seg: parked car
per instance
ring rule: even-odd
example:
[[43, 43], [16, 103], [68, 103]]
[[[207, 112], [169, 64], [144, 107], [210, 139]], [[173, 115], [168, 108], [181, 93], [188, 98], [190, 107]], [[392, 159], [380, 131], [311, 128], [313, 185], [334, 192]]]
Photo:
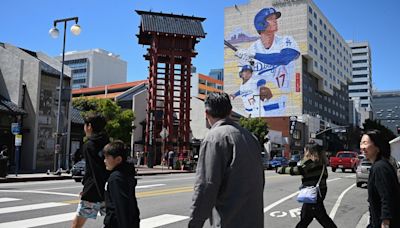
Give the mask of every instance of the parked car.
[[291, 166], [291, 167], [299, 165], [301, 159], [300, 154], [296, 154], [292, 155], [292, 156], [289, 161], [289, 166]]
[[[372, 165], [372, 164], [369, 160], [365, 159], [362, 159], [357, 169], [356, 174], [356, 183], [357, 187], [362, 187], [362, 184], [367, 184], [368, 182], [368, 180], [370, 169]], [[397, 170], [396, 171], [398, 180], [400, 183], [400, 161], [396, 162], [397, 166]]]
[[358, 166], [356, 172], [356, 183], [357, 187], [361, 187], [363, 183], [367, 184], [368, 183], [369, 171], [371, 167], [372, 163], [368, 160], [367, 159], [363, 159]]
[[270, 162], [270, 166], [271, 168], [275, 168], [283, 166], [288, 166], [289, 162], [285, 157], [274, 157]]
[[267, 154], [265, 152], [261, 152], [262, 161], [264, 169], [269, 169], [270, 167], [270, 161]]
[[329, 162], [332, 169], [332, 172], [335, 172], [338, 168], [342, 170], [343, 173], [347, 169], [351, 169], [355, 174], [358, 165], [359, 163], [358, 154], [357, 152], [349, 151], [339, 151], [336, 155], [335, 157], [331, 157]]
[[80, 161], [74, 164], [71, 170], [71, 174], [73, 179], [77, 182], [81, 182], [85, 173], [85, 164], [86, 166], [85, 160], [80, 160]]

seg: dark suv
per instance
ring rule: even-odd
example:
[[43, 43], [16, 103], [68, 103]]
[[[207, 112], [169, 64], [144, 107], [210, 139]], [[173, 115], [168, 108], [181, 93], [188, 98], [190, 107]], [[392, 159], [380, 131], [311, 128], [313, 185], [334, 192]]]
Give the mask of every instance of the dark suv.
[[71, 170], [72, 178], [77, 182], [81, 182], [85, 173], [85, 160], [82, 160], [74, 164]]

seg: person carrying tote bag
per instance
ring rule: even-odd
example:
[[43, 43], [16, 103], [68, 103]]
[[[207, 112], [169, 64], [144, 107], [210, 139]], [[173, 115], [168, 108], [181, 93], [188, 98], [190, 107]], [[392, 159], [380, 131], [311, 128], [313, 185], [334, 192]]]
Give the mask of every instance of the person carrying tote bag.
[[[326, 180], [328, 176], [326, 165], [326, 157], [320, 146], [314, 142], [309, 142], [304, 149], [304, 158], [300, 166], [290, 167], [282, 167], [278, 168], [277, 173], [281, 174], [302, 175], [302, 184], [300, 189], [310, 189], [313, 186], [317, 196], [316, 201], [304, 202], [301, 211], [301, 219], [295, 228], [305, 228], [312, 222], [314, 218], [325, 228], [335, 228], [337, 227], [327, 213], [323, 202], [327, 193], [327, 187]], [[307, 190], [300, 190], [305, 191]]]

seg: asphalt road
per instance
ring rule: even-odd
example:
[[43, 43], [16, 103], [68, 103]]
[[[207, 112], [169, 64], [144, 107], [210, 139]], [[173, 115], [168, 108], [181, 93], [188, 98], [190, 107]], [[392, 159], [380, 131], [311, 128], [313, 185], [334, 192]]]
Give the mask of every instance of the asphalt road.
[[[70, 227], [70, 222], [76, 209], [78, 201], [78, 195], [82, 188], [81, 183], [76, 183], [72, 180], [53, 181], [0, 184], [0, 228], [5, 227], [9, 228], [16, 227], [40, 227], [51, 228]], [[139, 177], [137, 189], [137, 194], [141, 217], [141, 227], [186, 227], [193, 190], [194, 174], [171, 174]], [[325, 204], [327, 211], [334, 220], [338, 227], [350, 228], [365, 223], [366, 213], [368, 209], [367, 200], [367, 192], [365, 188], [356, 188], [355, 183], [355, 174], [351, 173], [338, 173], [329, 173], [328, 186], [328, 192]], [[300, 184], [300, 176], [278, 175], [273, 171], [266, 171], [266, 183], [264, 194], [265, 227], [294, 227], [299, 220], [301, 204], [296, 202], [296, 193]], [[88, 220], [86, 227], [101, 227], [103, 216], [95, 220]], [[309, 227], [321, 227], [316, 220]], [[209, 227], [207, 221], [205, 227]]]

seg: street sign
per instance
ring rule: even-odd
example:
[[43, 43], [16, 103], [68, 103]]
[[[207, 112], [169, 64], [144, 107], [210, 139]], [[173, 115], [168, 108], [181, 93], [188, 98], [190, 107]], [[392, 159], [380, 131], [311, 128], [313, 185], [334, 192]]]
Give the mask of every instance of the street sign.
[[15, 146], [22, 146], [22, 135], [18, 134], [16, 134], [15, 137]]
[[290, 116], [289, 118], [290, 122], [289, 127], [290, 130], [289, 131], [290, 135], [292, 135], [295, 129], [296, 123], [298, 118], [296, 117], [298, 116]]
[[20, 128], [20, 124], [18, 123], [12, 123], [11, 126], [11, 130], [12, 134], [16, 135], [19, 134], [21, 129]]

